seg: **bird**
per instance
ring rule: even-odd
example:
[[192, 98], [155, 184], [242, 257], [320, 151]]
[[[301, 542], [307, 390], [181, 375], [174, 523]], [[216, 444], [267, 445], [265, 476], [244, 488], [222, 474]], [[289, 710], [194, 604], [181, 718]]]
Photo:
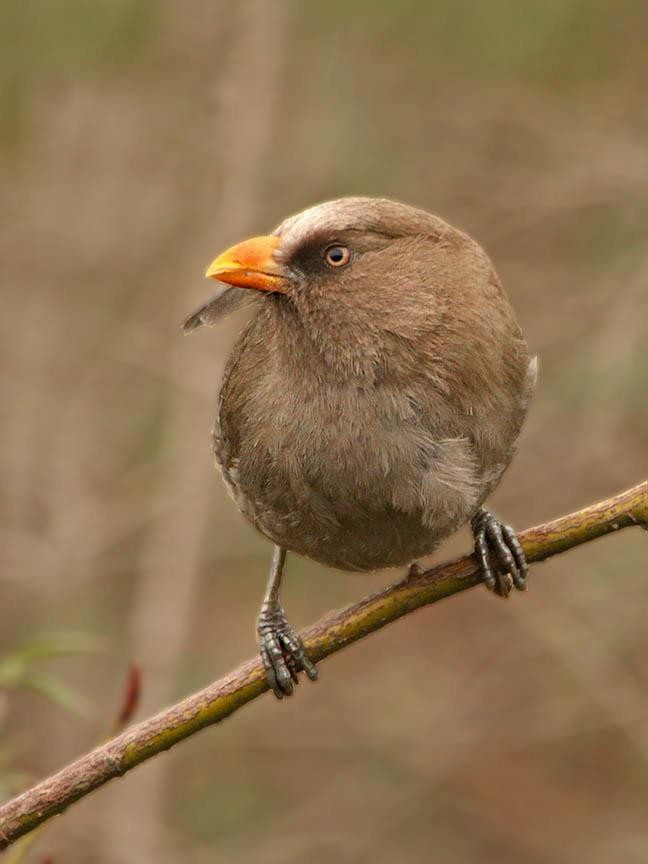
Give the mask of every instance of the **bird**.
[[503, 597], [527, 587], [528, 565], [515, 531], [483, 506], [511, 461], [536, 382], [538, 360], [532, 359], [508, 298], [488, 255], [469, 235], [423, 209], [385, 198], [347, 197], [318, 204], [282, 221], [270, 234], [244, 240], [215, 257], [205, 275], [221, 283], [219, 290], [183, 323], [186, 333], [216, 322], [248, 302], [252, 313], [229, 356], [223, 376], [213, 432], [213, 449], [227, 488], [245, 518], [274, 544], [272, 563], [257, 623], [258, 646], [269, 687], [279, 699], [292, 695], [300, 673], [315, 681], [319, 672], [283, 611], [280, 590], [287, 551], [344, 571], [370, 571], [409, 564], [409, 577], [419, 572], [417, 561], [432, 552], [462, 525], [471, 525], [475, 554], [486, 588]]

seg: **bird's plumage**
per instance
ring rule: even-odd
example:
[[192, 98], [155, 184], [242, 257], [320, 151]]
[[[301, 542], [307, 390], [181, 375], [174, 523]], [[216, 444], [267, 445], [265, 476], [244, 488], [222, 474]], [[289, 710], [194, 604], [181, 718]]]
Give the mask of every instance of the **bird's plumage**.
[[[536, 369], [491, 261], [479, 246], [465, 234], [425, 211], [383, 199], [348, 198], [319, 205], [287, 219], [273, 233], [280, 241], [273, 258], [286, 274], [286, 293], [258, 293], [230, 286], [188, 320], [189, 329], [212, 320], [252, 293], [257, 308], [231, 353], [224, 378], [214, 433], [214, 449], [226, 481], [241, 510], [260, 531], [282, 547], [345, 570], [365, 570], [408, 563], [428, 553], [474, 514], [508, 466], [533, 390]], [[323, 249], [341, 243], [352, 252], [349, 266], [333, 270], [323, 261]]]

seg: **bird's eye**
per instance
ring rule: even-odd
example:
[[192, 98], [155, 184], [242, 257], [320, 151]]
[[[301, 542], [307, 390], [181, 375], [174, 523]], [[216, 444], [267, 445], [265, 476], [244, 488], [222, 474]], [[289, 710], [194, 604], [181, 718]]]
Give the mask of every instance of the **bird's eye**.
[[350, 256], [350, 251], [346, 246], [338, 245], [332, 245], [327, 248], [324, 253], [324, 258], [327, 264], [332, 267], [342, 267], [349, 263], [351, 255]]

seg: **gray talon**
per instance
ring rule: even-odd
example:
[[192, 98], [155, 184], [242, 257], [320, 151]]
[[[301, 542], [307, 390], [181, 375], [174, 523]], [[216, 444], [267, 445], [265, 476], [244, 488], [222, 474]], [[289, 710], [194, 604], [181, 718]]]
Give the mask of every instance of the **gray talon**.
[[483, 581], [488, 589], [503, 597], [507, 597], [514, 586], [519, 590], [525, 590], [527, 586], [528, 565], [521, 545], [514, 531], [508, 526], [501, 523], [489, 512], [480, 507], [471, 522], [475, 545], [475, 552], [481, 569]]
[[259, 648], [268, 683], [275, 696], [280, 699], [293, 694], [295, 684], [299, 684], [298, 673], [304, 671], [310, 680], [317, 680], [318, 671], [315, 665], [307, 656], [301, 639], [290, 626], [280, 605], [264, 604], [261, 611], [258, 624]]
[[517, 577], [514, 575], [515, 586], [519, 590], [526, 590], [527, 584], [528, 565], [524, 552], [517, 536], [511, 527], [507, 525], [501, 525], [502, 532], [515, 560], [518, 572]]

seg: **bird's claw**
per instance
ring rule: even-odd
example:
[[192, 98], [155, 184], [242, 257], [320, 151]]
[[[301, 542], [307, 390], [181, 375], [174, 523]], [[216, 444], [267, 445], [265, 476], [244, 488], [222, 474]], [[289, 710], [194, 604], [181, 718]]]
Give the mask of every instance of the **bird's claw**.
[[518, 590], [526, 590], [527, 584], [528, 564], [522, 547], [513, 529], [497, 520], [495, 516], [481, 507], [470, 522], [475, 543], [475, 553], [478, 559], [484, 583], [488, 589], [503, 597], [507, 597], [514, 585]]
[[268, 683], [276, 698], [281, 699], [292, 694], [295, 684], [299, 683], [298, 673], [304, 671], [310, 680], [315, 681], [318, 677], [317, 667], [308, 657], [301, 639], [289, 624], [280, 605], [267, 604], [262, 607], [258, 622], [258, 630], [259, 648]]

